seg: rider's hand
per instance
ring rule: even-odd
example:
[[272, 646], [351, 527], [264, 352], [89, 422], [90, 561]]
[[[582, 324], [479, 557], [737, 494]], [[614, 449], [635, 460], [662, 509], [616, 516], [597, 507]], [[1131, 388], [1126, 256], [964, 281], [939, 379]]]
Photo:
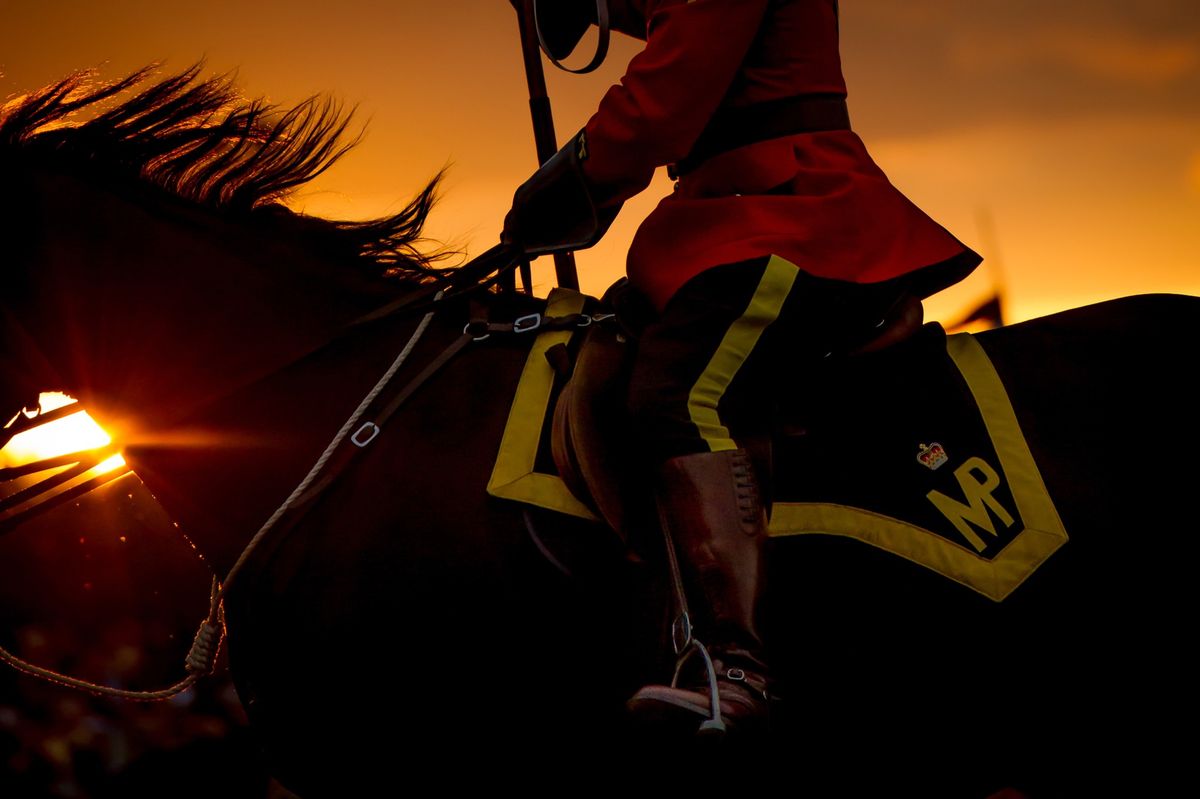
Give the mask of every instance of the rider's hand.
[[603, 208], [598, 207], [597, 191], [584, 174], [582, 163], [587, 157], [587, 141], [585, 132], [580, 132], [515, 191], [512, 207], [505, 219], [500, 241], [532, 255], [581, 249], [592, 246], [604, 235], [621, 205]]

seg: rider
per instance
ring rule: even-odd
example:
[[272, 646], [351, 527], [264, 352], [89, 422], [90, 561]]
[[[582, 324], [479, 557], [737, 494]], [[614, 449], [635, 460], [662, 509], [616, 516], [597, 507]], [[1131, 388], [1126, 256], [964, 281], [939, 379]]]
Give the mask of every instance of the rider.
[[555, 59], [570, 53], [590, 24], [608, 19], [614, 29], [647, 41], [618, 84], [609, 89], [585, 128], [517, 190], [502, 239], [535, 250], [578, 240], [581, 229], [600, 237], [624, 201], [645, 189], [657, 167], [668, 166], [676, 187], [641, 225], [628, 254], [627, 277], [659, 311], [638, 342], [629, 402], [649, 455], [657, 465], [656, 495], [672, 562], [680, 558], [692, 597], [697, 643], [682, 624], [676, 632], [678, 653], [696, 655], [675, 686], [645, 686], [629, 702], [630, 709], [643, 717], [694, 718], [703, 728], [756, 727], [767, 718], [770, 679], [757, 615], [763, 588], [766, 515], [745, 441], [757, 422], [770, 414], [770, 370], [801, 371], [833, 350], [845, 351], [869, 341], [877, 324], [906, 297], [923, 298], [967, 276], [982, 260], [896, 190], [849, 127], [838, 46], [837, 0], [608, 0], [541, 0], [538, 23], [544, 46]]

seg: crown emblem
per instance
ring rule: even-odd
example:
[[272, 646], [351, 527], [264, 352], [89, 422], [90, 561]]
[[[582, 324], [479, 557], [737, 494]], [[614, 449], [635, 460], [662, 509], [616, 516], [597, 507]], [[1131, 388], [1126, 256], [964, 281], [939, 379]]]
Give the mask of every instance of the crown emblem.
[[919, 451], [917, 455], [917, 460], [923, 465], [932, 470], [936, 470], [948, 461], [948, 456], [944, 448], [940, 443], [935, 442], [929, 445], [923, 443], [919, 445]]

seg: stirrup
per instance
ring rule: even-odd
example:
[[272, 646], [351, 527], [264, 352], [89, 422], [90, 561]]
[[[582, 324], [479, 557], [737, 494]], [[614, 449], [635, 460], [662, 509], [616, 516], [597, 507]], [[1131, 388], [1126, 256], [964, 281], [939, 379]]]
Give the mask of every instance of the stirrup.
[[[720, 698], [715, 667], [712, 658], [705, 645], [690, 635], [690, 622], [685, 622], [688, 626], [688, 636], [682, 652], [677, 649], [677, 662], [671, 684], [671, 688], [679, 688], [678, 683], [684, 667], [694, 654], [698, 652], [702, 658], [707, 679], [710, 705], [710, 717], [701, 722], [696, 734], [700, 736], [722, 736], [728, 731], [720, 707]], [[678, 619], [686, 619], [685, 615]]]

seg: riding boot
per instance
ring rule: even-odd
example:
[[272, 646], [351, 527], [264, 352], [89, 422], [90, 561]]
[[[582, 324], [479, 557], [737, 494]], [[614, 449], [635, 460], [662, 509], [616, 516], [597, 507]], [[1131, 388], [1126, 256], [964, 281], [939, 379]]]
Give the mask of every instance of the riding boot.
[[[765, 729], [769, 700], [769, 681], [757, 619], [764, 583], [767, 521], [749, 456], [743, 449], [680, 456], [666, 461], [660, 469], [657, 500], [680, 613], [672, 631], [678, 661], [671, 685], [652, 685], [642, 688], [628, 701], [628, 708], [638, 722], [668, 726], [699, 725], [699, 732], [723, 732], [727, 728], [743, 733]], [[684, 578], [699, 589], [690, 613], [683, 590]], [[697, 625], [693, 636], [692, 611]]]

